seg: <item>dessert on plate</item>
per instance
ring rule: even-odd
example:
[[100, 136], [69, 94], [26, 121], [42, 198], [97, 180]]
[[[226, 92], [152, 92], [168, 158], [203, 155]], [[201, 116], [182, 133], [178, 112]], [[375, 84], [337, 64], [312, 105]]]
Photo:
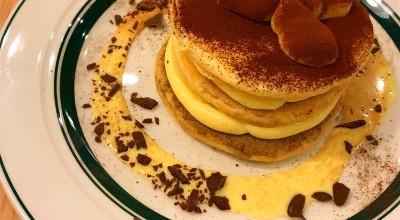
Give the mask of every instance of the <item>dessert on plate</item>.
[[277, 2], [267, 9], [251, 10], [243, 6], [243, 1], [219, 0], [171, 0], [169, 8], [169, 14], [172, 31], [160, 52], [156, 66], [156, 87], [163, 101], [185, 131], [197, 139], [216, 148], [244, 159], [268, 162], [282, 160], [301, 153], [325, 138], [338, 122], [341, 114], [342, 97], [350, 81], [364, 64], [369, 56], [373, 42], [373, 28], [367, 12], [358, 1], [311, 1], [289, 0], [276, 1], [254, 0], [248, 2], [247, 7], [267, 2]]

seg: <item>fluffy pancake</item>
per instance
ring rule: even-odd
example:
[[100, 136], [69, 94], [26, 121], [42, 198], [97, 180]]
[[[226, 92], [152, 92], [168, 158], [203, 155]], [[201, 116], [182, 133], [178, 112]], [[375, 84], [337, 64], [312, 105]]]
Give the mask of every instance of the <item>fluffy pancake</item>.
[[332, 32], [338, 44], [338, 57], [335, 63], [319, 68], [310, 67], [294, 62], [285, 55], [280, 48], [278, 40], [269, 23], [255, 22], [218, 6], [214, 0], [172, 0], [170, 7], [170, 18], [174, 33], [180, 40], [182, 48], [193, 61], [210, 74], [209, 78], [215, 78], [227, 83], [237, 89], [253, 95], [268, 97], [279, 97], [297, 99], [313, 96], [327, 92], [332, 88], [349, 81], [365, 62], [369, 54], [373, 39], [373, 29], [367, 12], [358, 1], [354, 1], [350, 12], [344, 17], [327, 19], [323, 22]]
[[190, 114], [178, 100], [173, 91], [166, 76], [164, 62], [166, 44], [164, 44], [159, 53], [156, 62], [155, 80], [157, 90], [165, 105], [185, 131], [197, 139], [218, 149], [244, 159], [269, 162], [281, 160], [294, 156], [303, 152], [312, 146], [322, 138], [329, 133], [330, 129], [338, 122], [337, 116], [341, 109], [341, 99], [325, 120], [313, 128], [306, 131], [286, 138], [271, 140], [256, 138], [248, 134], [240, 135], [235, 135], [219, 132], [209, 128], [198, 121]]
[[304, 121], [309, 118], [319, 114], [342, 94], [347, 85], [343, 85], [333, 88], [329, 91], [323, 94], [309, 98], [305, 100], [297, 102], [287, 102], [282, 106], [275, 110], [252, 109], [242, 105], [237, 102], [230, 97], [211, 81], [201, 74], [190, 60], [185, 53], [175, 50], [176, 59], [179, 60], [179, 64], [183, 69], [182, 73], [184, 74], [187, 80], [196, 91], [207, 101], [218, 109], [235, 118], [255, 125], [262, 126], [273, 127], [296, 123]]

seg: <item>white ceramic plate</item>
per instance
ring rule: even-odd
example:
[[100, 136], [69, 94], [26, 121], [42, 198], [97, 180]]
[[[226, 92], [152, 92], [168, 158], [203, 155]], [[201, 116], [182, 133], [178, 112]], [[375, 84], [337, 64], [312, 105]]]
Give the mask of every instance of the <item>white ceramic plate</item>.
[[[247, 217], [209, 209], [206, 215], [193, 215], [183, 212], [161, 193], [153, 190], [151, 185], [139, 178], [117, 159], [111, 151], [93, 141], [93, 129], [90, 125], [91, 115], [80, 107], [90, 99], [90, 76], [84, 69], [88, 63], [96, 61], [98, 53], [115, 28], [109, 21], [116, 14], [125, 14], [129, 9], [128, 1], [100, 0], [96, 1], [74, 0], [54, 1], [50, 0], [21, 1], [0, 35], [0, 159], [2, 184], [19, 213], [26, 219], [131, 219], [136, 216], [148, 219], [201, 219], [215, 219], [228, 218], [247, 219]], [[305, 213], [312, 219], [360, 219], [379, 218], [396, 219], [400, 218], [399, 198], [400, 194], [400, 179], [398, 175], [400, 154], [397, 150], [400, 142], [400, 120], [397, 115], [400, 108], [400, 98], [396, 98], [394, 105], [387, 118], [376, 133], [385, 140], [379, 149], [369, 149], [370, 153], [381, 160], [377, 163], [357, 164], [353, 159], [341, 181], [356, 186], [362, 180], [351, 174], [354, 169], [374, 167], [373, 172], [383, 175], [369, 179], [367, 186], [354, 192], [348, 203], [352, 205], [339, 209], [334, 207], [313, 205]], [[163, 108], [158, 108], [151, 116], [158, 115], [163, 120], [161, 124], [148, 129], [150, 136], [154, 137], [160, 145], [183, 161], [194, 166], [238, 173], [250, 172], [254, 174], [265, 171], [265, 165], [237, 160], [200, 144], [189, 137], [176, 125]], [[124, 95], [128, 96], [133, 91], [138, 91], [152, 97], [157, 97], [152, 76], [154, 57], [157, 52], [167, 27], [161, 29], [144, 31], [131, 49], [141, 53], [131, 53], [125, 72]], [[399, 11], [400, 6], [397, 0], [387, 0], [388, 4], [375, 0], [364, 0], [374, 20], [375, 27], [385, 55], [390, 62], [398, 89], [400, 80], [400, 35], [399, 18], [388, 5]], [[145, 119], [147, 113], [131, 107], [132, 114]], [[200, 146], [177, 151], [175, 145], [178, 139], [183, 146]], [[284, 162], [266, 168], [270, 170], [286, 167]], [[130, 76], [140, 76], [137, 83], [132, 83]], [[222, 162], [216, 164], [206, 162], [217, 158]], [[396, 172], [387, 172], [387, 166]], [[362, 193], [366, 199], [357, 199]], [[238, 169], [236, 163], [242, 164]]]

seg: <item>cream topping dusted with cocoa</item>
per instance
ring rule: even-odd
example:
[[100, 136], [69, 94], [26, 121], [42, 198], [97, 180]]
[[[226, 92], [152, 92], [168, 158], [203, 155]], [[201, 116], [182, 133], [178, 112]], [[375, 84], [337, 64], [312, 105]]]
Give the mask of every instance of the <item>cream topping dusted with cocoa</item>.
[[[173, 15], [171, 19], [174, 33], [182, 42], [182, 47], [190, 58], [209, 73], [236, 88], [253, 95], [273, 97], [300, 98], [305, 96], [321, 94], [333, 87], [348, 81], [353, 75], [364, 63], [372, 45], [373, 33], [372, 26], [368, 14], [358, 1], [353, 2], [351, 11], [344, 17], [328, 19], [323, 22], [331, 30], [337, 42], [339, 51], [338, 58], [333, 64], [320, 68], [309, 67], [295, 62], [288, 58], [280, 48], [278, 38], [268, 23], [256, 22], [219, 6], [214, 0], [182, 0], [172, 2], [170, 9]], [[208, 11], [207, 15], [195, 11]]]

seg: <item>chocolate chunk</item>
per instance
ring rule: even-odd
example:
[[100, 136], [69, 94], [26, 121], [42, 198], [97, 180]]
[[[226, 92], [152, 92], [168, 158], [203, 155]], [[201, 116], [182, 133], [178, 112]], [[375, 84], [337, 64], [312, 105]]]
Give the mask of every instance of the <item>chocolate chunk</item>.
[[136, 142], [132, 140], [127, 143], [128, 148], [133, 149], [136, 143]]
[[379, 104], [374, 107], [375, 112], [380, 113], [382, 112], [382, 106]]
[[371, 135], [367, 135], [366, 138], [368, 141], [372, 141], [376, 139]]
[[202, 211], [199, 207], [195, 207], [195, 213], [202, 213]]
[[155, 122], [158, 126], [159, 124], [159, 118], [157, 117], [155, 117]]
[[363, 126], [366, 125], [366, 121], [364, 120], [357, 120], [355, 121], [354, 121], [338, 125], [337, 127], [347, 128], [351, 129], [355, 129]]
[[241, 198], [243, 199], [241, 200], [247, 200], [247, 198], [246, 194], [242, 194]]
[[317, 200], [323, 202], [332, 200], [332, 196], [328, 193], [324, 192], [316, 192], [312, 194], [312, 197]]
[[186, 201], [188, 208], [187, 206], [187, 211], [190, 212], [194, 211], [197, 205], [199, 197], [199, 191], [195, 189], [193, 189], [190, 194]]
[[162, 171], [158, 176], [161, 182], [161, 183], [165, 184], [167, 181], [166, 175], [164, 171]]
[[118, 40], [117, 39], [116, 37], [112, 37], [111, 40], [112, 43], [114, 43]]
[[92, 63], [88, 65], [87, 66], [87, 70], [92, 70], [96, 68], [96, 63]]
[[373, 49], [372, 47], [371, 53], [374, 54], [378, 52], [379, 50], [380, 52], [380, 47], [374, 47]]
[[168, 196], [173, 196], [178, 195], [183, 193], [185, 191], [180, 187], [176, 188], [175, 188], [168, 192], [167, 195]]
[[147, 123], [148, 124], [153, 122], [152, 119], [153, 118], [146, 118], [142, 120], [142, 123]]
[[347, 141], [344, 141], [345, 147], [346, 152], [349, 154], [351, 154], [353, 147], [353, 145]]
[[230, 210], [231, 208], [229, 204], [229, 200], [225, 197], [218, 196], [212, 195], [210, 199], [211, 202], [216, 205], [218, 209], [223, 210]]
[[123, 155], [119, 157], [121, 158], [121, 159], [125, 161], [129, 161], [129, 156], [127, 155]]
[[132, 133], [132, 136], [136, 144], [136, 146], [138, 150], [141, 149], [147, 149], [147, 144], [145, 139], [143, 133], [139, 131], [136, 131]]
[[135, 124], [137, 127], [142, 129], [143, 127], [144, 129], [144, 125], [139, 122], [140, 121], [135, 120]]
[[120, 153], [128, 151], [128, 146], [123, 143], [123, 141], [118, 141], [116, 142], [117, 148], [117, 153]]
[[114, 16], [115, 20], [115, 24], [118, 26], [121, 22], [122, 24], [123, 20], [121, 16], [120, 15], [116, 15]]
[[226, 180], [226, 176], [223, 176], [218, 172], [212, 174], [208, 177], [206, 179], [207, 186], [211, 193], [213, 193], [220, 189], [224, 186]]
[[136, 30], [138, 26], [139, 22], [138, 24], [138, 21], [136, 21], [132, 28], [134, 29], [132, 30]]
[[124, 120], [131, 121], [132, 121], [132, 117], [129, 115], [123, 116], [125, 115], [121, 116]]
[[366, 138], [369, 142], [370, 140], [370, 143], [374, 145], [378, 145], [379, 144], [378, 140], [377, 140], [371, 135], [367, 135]]
[[88, 103], [85, 104], [81, 107], [86, 108], [91, 108], [91, 105]]
[[154, 9], [158, 6], [157, 1], [153, 0], [144, 0], [139, 3], [138, 4], [136, 7], [138, 10], [145, 11], [150, 11]]
[[144, 22], [145, 26], [150, 27], [157, 27], [161, 26], [163, 21], [163, 17], [162, 13], [159, 13], [153, 16], [153, 17], [149, 19]]
[[288, 216], [293, 217], [297, 217], [304, 218], [303, 215], [303, 210], [305, 202], [305, 196], [301, 194], [297, 194], [297, 195], [293, 197], [289, 204], [287, 211]]
[[101, 137], [99, 136], [97, 136], [96, 135], [95, 140], [97, 143], [101, 143], [102, 141], [101, 142]]
[[377, 38], [374, 38], [373, 43], [374, 41], [374, 43], [377, 47], [381, 47], [380, 46], [379, 42]]
[[178, 179], [182, 184], [189, 184], [189, 180], [188, 179], [182, 172], [179, 168], [172, 166], [168, 166], [168, 170], [170, 171], [171, 175]]
[[350, 191], [350, 189], [342, 183], [336, 182], [333, 186], [333, 194], [334, 202], [337, 206], [341, 206], [344, 205], [347, 199], [348, 195]]
[[120, 84], [119, 83], [115, 83], [109, 92], [108, 96], [111, 97], [113, 97], [121, 88]]
[[130, 101], [133, 103], [138, 105], [146, 109], [148, 109], [150, 110], [155, 107], [158, 103], [157, 101], [148, 97], [142, 98], [132, 97], [132, 95]]
[[136, 158], [136, 159], [138, 162], [139, 163], [145, 166], [149, 165], [152, 160], [151, 158], [145, 155], [139, 153]]
[[106, 124], [102, 123], [100, 123], [94, 128], [94, 132], [99, 136], [101, 136], [104, 132], [104, 125]]
[[100, 78], [104, 81], [108, 83], [112, 83], [116, 81], [117, 79], [114, 77], [108, 74], [104, 74], [106, 75], [102, 75]]

